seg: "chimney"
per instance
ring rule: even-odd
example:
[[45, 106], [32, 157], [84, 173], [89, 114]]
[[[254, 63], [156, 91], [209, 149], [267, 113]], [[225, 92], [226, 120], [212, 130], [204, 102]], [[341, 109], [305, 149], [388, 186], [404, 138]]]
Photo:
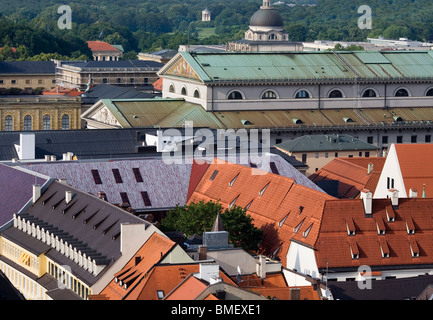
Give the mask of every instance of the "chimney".
[[18, 154], [19, 159], [31, 160], [35, 159], [35, 134], [20, 134], [20, 144], [17, 148]]
[[34, 204], [40, 197], [41, 195], [41, 186], [36, 184], [37, 185], [33, 185], [33, 197], [32, 199]]
[[417, 198], [417, 189], [415, 188], [410, 188], [409, 193], [409, 197], [412, 198]]
[[367, 174], [368, 175], [373, 171], [374, 167], [373, 163], [369, 163], [368, 165]]
[[396, 206], [398, 206], [398, 190], [394, 189], [389, 189], [388, 192], [388, 196], [391, 200], [391, 203], [393, 207]]
[[107, 198], [106, 193], [101, 191], [102, 192], [98, 192], [98, 198], [103, 200], [107, 201]]
[[210, 283], [212, 283], [219, 282], [215, 279], [219, 279], [219, 265], [214, 263], [200, 263], [199, 278], [206, 281]]
[[289, 288], [290, 292], [290, 299], [288, 300], [300, 300], [300, 288]]
[[200, 247], [199, 245], [198, 252], [199, 256], [198, 257], [199, 260], [206, 260], [207, 258], [207, 246], [203, 245], [201, 245]]
[[67, 204], [71, 202], [70, 201], [72, 200], [72, 191], [69, 191], [69, 190], [65, 192], [65, 200]]
[[258, 276], [259, 277], [264, 280], [265, 278], [266, 280], [266, 257], [260, 254], [258, 263], [256, 265], [256, 272]]
[[372, 194], [370, 190], [364, 189], [361, 192], [360, 197], [363, 201], [365, 215], [371, 215], [372, 213]]

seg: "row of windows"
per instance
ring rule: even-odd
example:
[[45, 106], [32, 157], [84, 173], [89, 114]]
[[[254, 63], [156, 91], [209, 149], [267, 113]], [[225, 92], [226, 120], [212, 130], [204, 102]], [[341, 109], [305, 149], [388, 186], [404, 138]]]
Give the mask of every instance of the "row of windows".
[[[241, 91], [233, 90], [228, 94], [227, 99], [232, 100], [239, 100], [244, 99], [244, 95]], [[307, 90], [301, 89], [296, 92], [294, 98], [297, 99], [305, 99], [312, 98], [312, 96]], [[361, 97], [365, 98], [369, 98], [378, 97], [377, 92], [373, 89], [365, 89], [361, 95]], [[338, 89], [332, 89], [327, 96], [329, 98], [343, 98], [344, 96], [343, 92]], [[400, 88], [395, 91], [394, 96], [397, 97], [406, 97], [410, 96], [409, 90], [405, 88]], [[261, 99], [277, 99], [278, 97], [276, 93], [271, 90], [267, 90], [262, 94]], [[433, 87], [426, 92], [425, 96], [433, 96]]]
[[[12, 131], [14, 130], [13, 125], [13, 118], [11, 115], [7, 115], [6, 117], [5, 115], [5, 131]], [[32, 118], [29, 114], [24, 117], [24, 130], [27, 131], [31, 131], [32, 129]], [[62, 117], [62, 129], [67, 131], [70, 127], [70, 120], [69, 115], [65, 114]], [[51, 130], [51, 117], [48, 115], [44, 115], [43, 120], [43, 130]]]
[[82, 283], [82, 282], [67, 271], [56, 264], [49, 262], [48, 269], [48, 273], [56, 279], [61, 283], [67, 288], [75, 292], [79, 296], [84, 299], [87, 299], [89, 294], [89, 288]]
[[[42, 79], [38, 79], [37, 82], [37, 84], [44, 84], [45, 82], [46, 81]], [[10, 81], [10, 84], [17, 84], [18, 80], [14, 79], [10, 80], [7, 81]], [[25, 84], [31, 84], [33, 80], [27, 79], [25, 80]], [[6, 82], [5, 80], [1, 79], [0, 80], [0, 84], [5, 84]], [[56, 83], [56, 81], [55, 80], [51, 80], [51, 83]]]
[[[137, 81], [138, 79], [132, 77], [130, 78], [129, 79], [129, 83], [132, 84], [136, 83], [136, 79]], [[102, 78], [102, 82], [105, 84], [109, 83], [110, 81], [110, 79], [108, 78]], [[116, 82], [117, 84], [121, 84], [122, 82], [122, 78], [116, 78]], [[143, 78], [143, 82], [144, 84], [148, 84], [149, 82], [149, 78]]]
[[[187, 88], [184, 85], [181, 89], [181, 95], [187, 96], [188, 94]], [[195, 89], [193, 93], [193, 97], [196, 98], [200, 98], [200, 93], [198, 89]], [[173, 84], [171, 84], [169, 88], [169, 92], [171, 93], [175, 93], [175, 88]]]

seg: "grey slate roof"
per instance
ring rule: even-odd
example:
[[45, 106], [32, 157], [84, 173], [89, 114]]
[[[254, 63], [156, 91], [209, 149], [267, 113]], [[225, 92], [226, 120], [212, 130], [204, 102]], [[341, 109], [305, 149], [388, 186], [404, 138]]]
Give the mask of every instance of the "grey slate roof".
[[91, 68], [161, 68], [164, 64], [155, 61], [139, 60], [130, 60], [108, 61], [96, 61], [91, 60], [87, 61], [63, 61], [62, 64], [63, 66], [68, 65], [84, 69]]
[[334, 134], [332, 135], [305, 135], [291, 140], [285, 141], [279, 144], [275, 145], [275, 147], [288, 152], [297, 152], [332, 151], [355, 150], [378, 150], [378, 147], [368, 143], [359, 140], [349, 135], [343, 134]]
[[54, 62], [50, 61], [5, 61], [0, 63], [0, 74], [50, 74], [55, 75], [55, 66]]
[[[37, 201], [19, 214], [20, 217], [31, 221], [37, 226], [43, 227], [59, 237], [59, 239], [67, 242], [101, 264], [106, 266], [104, 270], [111, 265], [121, 256], [120, 247], [120, 229], [122, 223], [130, 223], [150, 224], [126, 211], [96, 197], [54, 180]], [[73, 274], [77, 276], [87, 284], [92, 285], [101, 277], [104, 271], [95, 276], [54, 249], [48, 249], [46, 255], [60, 264], [66, 264], [70, 266]], [[30, 247], [33, 243], [27, 240], [28, 235], [21, 231], [13, 233], [12, 226], [1, 233], [10, 237], [12, 233], [15, 241], [21, 243], [26, 241]], [[72, 191], [73, 196], [69, 205], [65, 201], [65, 191]], [[33, 237], [33, 241], [42, 242]]]
[[155, 95], [139, 91], [134, 88], [128, 87], [124, 87], [116, 86], [108, 84], [98, 84], [86, 92], [81, 95], [82, 102], [86, 104], [93, 104], [102, 99], [138, 99], [153, 98]]
[[0, 164], [0, 227], [12, 219], [14, 213], [16, 213], [32, 198], [32, 185], [36, 183], [41, 185], [50, 179], [49, 178], [35, 172], [28, 172], [21, 169], [12, 168], [2, 164]]

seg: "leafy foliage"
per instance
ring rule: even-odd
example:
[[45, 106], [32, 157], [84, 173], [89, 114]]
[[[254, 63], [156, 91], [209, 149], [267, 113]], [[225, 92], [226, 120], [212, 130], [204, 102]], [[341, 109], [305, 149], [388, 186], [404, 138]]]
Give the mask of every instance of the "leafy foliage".
[[[77, 0], [70, 4], [72, 11], [72, 30], [59, 30], [56, 23], [60, 16], [57, 11], [59, 4], [54, 0], [31, 0], [31, 6], [27, 0], [0, 0], [0, 46], [23, 47], [18, 58], [23, 59], [43, 53], [57, 53], [68, 57], [85, 55], [91, 57], [85, 42], [89, 40], [101, 40], [122, 45], [126, 51], [147, 52], [163, 49], [177, 49], [179, 44], [224, 44], [228, 41], [242, 38], [248, 27], [249, 19], [261, 4], [262, 0], [247, 0], [243, 1], [227, 0], [188, 0], [167, 0], [163, 2], [127, 0]], [[297, 6], [275, 5], [276, 10], [280, 12], [291, 40], [296, 41], [332, 40], [337, 41], [366, 41], [367, 37], [375, 37], [382, 36], [388, 38], [406, 37], [414, 40], [425, 41], [433, 40], [433, 7], [430, 0], [371, 0], [367, 3], [371, 8], [373, 29], [358, 29], [358, 20], [362, 14], [358, 13], [358, 8], [366, 3], [362, 0], [291, 0]], [[201, 22], [201, 11], [206, 8], [212, 11], [212, 22]], [[197, 28], [212, 28], [212, 35], [203, 39], [198, 37]]]
[[258, 244], [262, 237], [263, 232], [254, 226], [252, 218], [246, 214], [246, 210], [237, 206], [223, 211], [220, 203], [211, 201], [207, 202], [201, 201], [197, 203], [191, 203], [184, 207], [177, 207], [169, 211], [166, 218], [161, 221], [160, 229], [164, 231], [182, 231], [187, 237], [196, 234], [200, 235], [206, 231], [210, 231], [218, 214], [220, 214], [223, 222], [224, 228], [228, 233], [230, 242], [237, 247], [241, 247], [246, 250], [256, 250]]

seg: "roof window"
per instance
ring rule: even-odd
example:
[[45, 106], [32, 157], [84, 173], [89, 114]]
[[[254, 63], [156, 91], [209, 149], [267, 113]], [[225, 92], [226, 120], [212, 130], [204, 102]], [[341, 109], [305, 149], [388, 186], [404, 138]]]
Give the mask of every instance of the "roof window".
[[239, 197], [239, 195], [230, 203], [229, 208], [230, 209], [234, 206], [236, 202]]
[[239, 172], [231, 181], [229, 184], [229, 185], [231, 188], [238, 177], [239, 176]]
[[152, 205], [148, 194], [146, 191], [142, 191], [141, 193], [145, 206], [150, 206]]
[[157, 290], [157, 295], [158, 299], [163, 299], [164, 297], [164, 291], [160, 290]]
[[264, 189], [263, 187], [259, 193], [260, 196], [262, 196], [267, 188], [270, 182], [268, 182], [264, 187]]
[[251, 205], [253, 201], [254, 200], [251, 200], [244, 209], [247, 210], [248, 210]]
[[214, 171], [209, 179], [211, 181], [213, 181], [217, 175], [219, 171], [218, 170], [214, 170]]
[[99, 174], [99, 171], [95, 169], [96, 170], [91, 170], [92, 175], [94, 179], [95, 184], [102, 184], [102, 182], [101, 178]]
[[112, 169], [112, 170], [116, 183], [123, 183], [122, 177], [121, 177], [119, 169]]
[[294, 233], [297, 233], [302, 225], [305, 219], [305, 218], [294, 228], [293, 232], [294, 230]]
[[143, 179], [139, 168], [132, 168], [133, 170], [133, 172], [137, 182], [141, 182], [145, 181]]
[[291, 212], [288, 213], [284, 216], [282, 220], [280, 220], [278, 225], [280, 226], [278, 227], [282, 227], [282, 226], [286, 220], [290, 213]]
[[313, 222], [303, 233], [303, 238], [306, 238], [311, 230], [313, 225]]
[[350, 240], [349, 243], [351, 254], [353, 260], [359, 259], [359, 250], [357, 242], [354, 240]]
[[353, 219], [348, 219], [347, 221], [346, 219], [346, 224], [347, 232], [349, 236], [354, 236], [356, 233], [356, 229], [354, 224]]
[[418, 258], [420, 254], [418, 244], [417, 246], [417, 241], [415, 239], [411, 239], [410, 242], [410, 246], [411, 254], [413, 258]]
[[411, 217], [410, 216], [407, 220], [406, 218], [406, 224], [407, 234], [411, 235], [415, 234], [415, 227], [413, 221]]

